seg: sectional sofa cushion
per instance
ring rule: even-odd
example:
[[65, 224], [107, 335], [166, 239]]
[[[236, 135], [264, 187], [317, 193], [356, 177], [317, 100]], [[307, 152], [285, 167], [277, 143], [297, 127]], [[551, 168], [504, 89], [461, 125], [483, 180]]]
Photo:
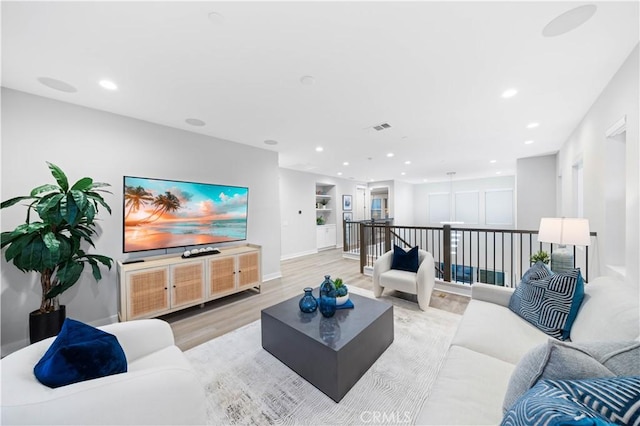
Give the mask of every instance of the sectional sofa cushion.
[[519, 398], [539, 381], [544, 379], [559, 380], [570, 380], [605, 377], [640, 375], [640, 342], [634, 341], [617, 341], [574, 343], [566, 343], [551, 339], [544, 344], [535, 347], [524, 356], [517, 365], [510, 379], [503, 403], [503, 411], [507, 411], [515, 402]]
[[34, 368], [34, 374], [41, 383], [51, 388], [55, 388], [87, 380], [127, 372], [127, 360], [124, 352], [116, 337], [111, 334], [67, 317], [59, 334]]
[[407, 251], [396, 245], [394, 245], [394, 249], [392, 262], [391, 269], [401, 270], [416, 273], [419, 267], [419, 248], [416, 246]]
[[503, 418], [502, 425], [529, 425], [534, 424], [557, 425], [588, 425], [601, 426], [613, 424], [637, 424], [640, 420], [640, 377], [620, 377], [577, 380], [542, 380], [519, 399]]
[[640, 319], [638, 305], [640, 298], [638, 284], [622, 282], [610, 277], [599, 277], [585, 285], [585, 295], [576, 320], [571, 330], [571, 341], [621, 340], [636, 340], [640, 338]]
[[547, 334], [562, 341], [569, 338], [571, 329], [584, 295], [584, 286], [580, 270], [577, 268], [567, 272], [547, 276], [536, 280], [532, 279], [528, 281], [522, 280], [513, 293], [509, 305], [509, 309]]
[[[504, 390], [515, 365], [463, 347], [452, 345], [449, 350], [443, 365], [439, 367], [437, 381], [431, 389], [427, 399], [415, 421], [415, 425], [495, 425], [499, 423], [503, 416], [501, 405]], [[430, 366], [435, 370], [437, 366]]]
[[[515, 365], [532, 347], [547, 341], [550, 337], [528, 322], [523, 320], [505, 306], [479, 300], [472, 299], [469, 303], [451, 345], [462, 346]], [[503, 290], [499, 286], [495, 290]]]

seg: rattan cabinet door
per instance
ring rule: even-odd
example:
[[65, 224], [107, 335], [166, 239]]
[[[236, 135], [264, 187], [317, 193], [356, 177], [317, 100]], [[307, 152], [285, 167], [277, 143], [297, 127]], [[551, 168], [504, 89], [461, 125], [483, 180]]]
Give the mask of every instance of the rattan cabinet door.
[[171, 308], [187, 305], [191, 305], [204, 301], [204, 261], [171, 266], [171, 288], [172, 292], [171, 303]]
[[168, 289], [169, 267], [162, 267], [130, 272], [126, 274], [128, 295], [128, 319], [132, 319], [155, 316], [169, 309], [169, 294]]
[[233, 293], [236, 289], [235, 256], [229, 256], [225, 257], [220, 257], [209, 260], [209, 297], [221, 296]]
[[260, 261], [258, 251], [254, 252], [238, 255], [238, 279], [239, 289], [249, 288], [258, 285], [260, 280]]

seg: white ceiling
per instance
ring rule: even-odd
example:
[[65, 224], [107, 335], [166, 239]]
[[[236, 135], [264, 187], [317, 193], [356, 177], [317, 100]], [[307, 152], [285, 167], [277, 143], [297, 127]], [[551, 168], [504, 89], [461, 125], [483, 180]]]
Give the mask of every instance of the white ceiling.
[[[562, 36], [543, 38], [541, 29], [556, 16], [585, 3], [567, 2], [8, 2], [2, 1], [2, 86], [275, 151], [283, 167], [365, 181], [395, 179], [414, 182], [449, 180], [445, 172], [456, 171], [456, 179], [515, 174], [515, 159], [556, 152], [638, 42], [639, 2], [597, 2], [597, 13], [585, 24]], [[56, 91], [37, 82], [38, 77], [57, 78], [77, 88], [75, 94]], [[103, 77], [118, 83], [119, 91], [109, 92], [96, 85]], [[512, 86], [520, 92], [512, 99], [502, 99], [501, 93]], [[185, 124], [187, 117], [206, 121], [204, 128]], [[378, 133], [372, 127], [385, 121], [392, 127]], [[314, 85], [302, 85], [300, 79], [307, 75], [315, 77]], [[207, 18], [212, 11], [224, 17], [220, 24]], [[529, 122], [540, 122], [536, 129], [526, 129]], [[279, 141], [274, 147], [263, 143], [268, 139]]]

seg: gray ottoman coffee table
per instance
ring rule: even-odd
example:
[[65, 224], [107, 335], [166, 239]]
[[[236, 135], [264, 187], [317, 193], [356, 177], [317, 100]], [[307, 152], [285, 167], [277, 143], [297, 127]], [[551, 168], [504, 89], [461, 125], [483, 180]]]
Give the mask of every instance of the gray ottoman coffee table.
[[393, 315], [393, 308], [391, 304], [351, 294], [350, 298], [355, 308], [338, 310], [333, 318], [324, 318], [319, 311], [309, 314], [301, 312], [298, 306], [300, 295], [261, 311], [262, 347], [298, 374], [335, 401], [339, 402], [344, 396], [389, 346], [394, 340]]

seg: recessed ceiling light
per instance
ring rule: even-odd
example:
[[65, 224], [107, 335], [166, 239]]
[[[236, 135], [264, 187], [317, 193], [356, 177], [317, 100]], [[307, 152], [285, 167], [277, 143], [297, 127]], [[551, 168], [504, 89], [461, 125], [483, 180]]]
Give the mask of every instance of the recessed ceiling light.
[[208, 14], [208, 18], [211, 23], [216, 25], [220, 25], [224, 24], [225, 19], [223, 15], [217, 12], [212, 12]]
[[394, 156], [394, 153], [387, 153], [387, 155], [386, 156], [390, 158]]
[[263, 142], [267, 145], [277, 145], [278, 143], [278, 141], [274, 140], [266, 140]]
[[410, 162], [412, 161], [408, 160], [404, 162], [405, 165], [409, 165], [412, 163]]
[[308, 86], [314, 85], [316, 80], [315, 79], [313, 76], [305, 75], [306, 76], [302, 76], [300, 79], [301, 84]]
[[497, 160], [490, 160], [490, 163], [493, 164], [497, 162]]
[[324, 150], [323, 147], [319, 146], [315, 148], [316, 152], [322, 152]]
[[539, 123], [535, 122], [531, 122], [533, 123], [529, 123], [526, 127], [530, 129], [533, 128], [535, 128], [539, 126]]
[[100, 80], [99, 83], [99, 85], [103, 88], [107, 90], [114, 91], [118, 89], [118, 86], [113, 82], [109, 80]]
[[496, 175], [500, 175], [502, 172], [501, 171], [497, 171], [496, 174]]
[[205, 126], [206, 123], [204, 121], [194, 118], [187, 118], [189, 119], [185, 119], [185, 122], [190, 125], [200, 127]]
[[501, 96], [504, 98], [510, 98], [514, 96], [518, 93], [517, 89], [513, 88], [512, 88], [504, 91]]
[[545, 26], [542, 31], [543, 36], [548, 37], [553, 37], [567, 33], [577, 28], [586, 22], [595, 14], [597, 7], [592, 4], [587, 5], [583, 5], [572, 9], [556, 17]]
[[69, 84], [63, 81], [47, 77], [40, 77], [36, 79], [42, 84], [52, 89], [68, 93], [73, 93], [77, 92], [77, 89]]
[[344, 163], [343, 161], [343, 166], [348, 166], [349, 164], [348, 160], [347, 162], [346, 160]]
[[525, 145], [529, 145], [534, 143], [534, 141], [532, 140], [528, 140], [524, 142]]
[[337, 175], [342, 176], [343, 173], [341, 172], [337, 172]]
[[406, 175], [406, 172], [401, 172], [402, 177], [403, 176]]

